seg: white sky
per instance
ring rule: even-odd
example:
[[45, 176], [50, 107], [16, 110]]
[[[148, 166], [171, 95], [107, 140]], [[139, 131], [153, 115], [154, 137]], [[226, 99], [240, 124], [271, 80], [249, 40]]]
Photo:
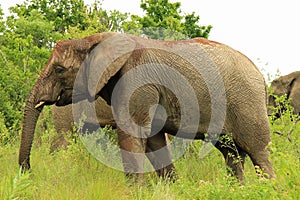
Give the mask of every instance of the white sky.
[[[275, 75], [277, 68], [283, 75], [300, 69], [300, 51], [298, 50], [300, 46], [300, 16], [299, 3], [295, 0], [225, 0], [199, 0], [195, 1], [189, 0], [169, 0], [172, 2], [181, 2], [181, 8], [184, 13], [190, 13], [194, 11], [197, 15], [200, 15], [200, 21], [201, 25], [213, 25], [209, 39], [217, 41], [228, 45], [240, 51], [246, 55], [256, 63], [260, 69], [264, 68], [264, 74], [269, 73]], [[140, 0], [104, 0], [103, 5], [104, 9], [114, 9], [125, 12], [142, 15], [142, 10], [139, 8]], [[0, 5], [7, 14], [7, 8], [23, 1], [24, 0], [0, 0]], [[95, 0], [84, 0], [89, 4]]]

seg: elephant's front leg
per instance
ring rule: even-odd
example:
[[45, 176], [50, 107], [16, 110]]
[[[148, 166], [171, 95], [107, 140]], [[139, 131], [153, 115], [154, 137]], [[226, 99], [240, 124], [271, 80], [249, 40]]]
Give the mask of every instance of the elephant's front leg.
[[168, 135], [163, 133], [164, 132], [160, 132], [149, 138], [148, 137], [147, 142], [146, 155], [159, 176], [165, 179], [169, 179], [172, 181], [176, 180], [175, 179], [175, 168], [173, 164], [172, 163], [171, 154], [168, 145], [166, 141]]
[[135, 179], [136, 177], [139, 181], [143, 179], [144, 169], [144, 161], [146, 149], [146, 145], [147, 139], [145, 138], [138, 138], [126, 133], [119, 128], [117, 128], [119, 146], [120, 146], [122, 158], [124, 169], [126, 176], [131, 177]]
[[[117, 127], [119, 145], [121, 149], [124, 168], [126, 174], [129, 175], [134, 173], [139, 177], [143, 177], [144, 169], [144, 165], [147, 141], [151, 134], [152, 122], [154, 117], [153, 117], [156, 112], [156, 108], [159, 102], [159, 94], [156, 87], [153, 85], [146, 85], [137, 89], [131, 94], [131, 88], [137, 83], [132, 83], [128, 80], [124, 86], [123, 84], [122, 90], [115, 92], [119, 96], [112, 99], [112, 106], [115, 119], [118, 129]], [[128, 87], [124, 87], [127, 85], [128, 83]]]

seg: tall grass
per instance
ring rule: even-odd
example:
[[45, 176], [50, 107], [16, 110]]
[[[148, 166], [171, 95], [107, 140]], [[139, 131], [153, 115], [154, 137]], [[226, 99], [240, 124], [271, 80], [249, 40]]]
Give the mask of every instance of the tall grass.
[[211, 151], [206, 157], [200, 158], [198, 151], [201, 146], [201, 141], [196, 141], [184, 157], [174, 163], [178, 174], [178, 179], [174, 184], [160, 179], [153, 173], [147, 173], [143, 184], [133, 184], [126, 178], [122, 172], [112, 169], [102, 164], [87, 152], [83, 144], [76, 137], [69, 140], [71, 144], [67, 149], [50, 154], [49, 150], [51, 138], [56, 134], [53, 128], [48, 126], [46, 133], [35, 138], [31, 159], [32, 168], [31, 173], [21, 174], [17, 162], [19, 144], [15, 144], [8, 146], [0, 147], [0, 199], [87, 199], [147, 199], [151, 200], [162, 199], [265, 199], [299, 199], [300, 189], [300, 123], [294, 124], [288, 115], [271, 122], [272, 133], [271, 158], [276, 174], [277, 180], [268, 180], [257, 176], [249, 158], [246, 159], [245, 174], [246, 179], [244, 184], [238, 182], [232, 177], [228, 177], [222, 155], [216, 150]]

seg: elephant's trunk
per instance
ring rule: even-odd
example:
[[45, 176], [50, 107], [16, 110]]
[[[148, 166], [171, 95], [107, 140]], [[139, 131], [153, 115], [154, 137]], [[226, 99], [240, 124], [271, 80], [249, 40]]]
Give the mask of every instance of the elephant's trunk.
[[32, 90], [26, 102], [24, 114], [23, 124], [22, 131], [21, 141], [19, 155], [19, 164], [22, 168], [23, 171], [29, 170], [30, 166], [30, 153], [34, 136], [34, 133], [37, 122], [39, 115], [43, 108], [43, 106], [36, 108], [36, 101], [37, 103], [36, 96], [36, 92], [38, 88], [39, 82], [40, 81], [38, 81]]

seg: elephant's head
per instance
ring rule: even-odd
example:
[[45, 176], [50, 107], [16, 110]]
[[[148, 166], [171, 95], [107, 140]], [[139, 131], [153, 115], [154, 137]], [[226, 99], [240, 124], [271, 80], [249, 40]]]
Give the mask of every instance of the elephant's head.
[[[285, 94], [287, 95], [287, 98], [291, 98], [292, 102], [291, 103], [295, 110], [295, 114], [299, 114], [300, 110], [300, 71], [297, 71], [284, 76], [282, 76], [272, 81], [271, 85], [271, 89], [273, 93], [269, 97], [269, 106], [277, 106], [275, 102], [275, 96], [281, 96]], [[271, 114], [272, 110], [269, 110], [268, 113]]]
[[[19, 157], [19, 163], [25, 171], [30, 168], [30, 157], [29, 159], [36, 124], [40, 113], [45, 105], [50, 105], [54, 104], [61, 106], [74, 102], [74, 98], [78, 101], [87, 97], [85, 92], [88, 90], [87, 83], [85, 80], [84, 73], [79, 73], [78, 72], [85, 69], [81, 66], [85, 63], [85, 59], [89, 59], [92, 50], [108, 38], [109, 38], [117, 34], [115, 33], [101, 33], [81, 39], [61, 41], [57, 43], [46, 66], [32, 89], [26, 102], [23, 123], [22, 134]], [[96, 58], [97, 62], [101, 62], [101, 58], [109, 57], [115, 53], [116, 48], [106, 45], [108, 46], [102, 46], [100, 57]], [[83, 81], [77, 81], [76, 89], [74, 89], [74, 83], [76, 78]], [[95, 97], [97, 92], [92, 95], [88, 95]], [[126, 58], [122, 60], [125, 62]], [[81, 77], [77, 77], [80, 74]]]

